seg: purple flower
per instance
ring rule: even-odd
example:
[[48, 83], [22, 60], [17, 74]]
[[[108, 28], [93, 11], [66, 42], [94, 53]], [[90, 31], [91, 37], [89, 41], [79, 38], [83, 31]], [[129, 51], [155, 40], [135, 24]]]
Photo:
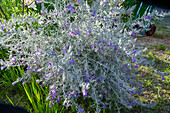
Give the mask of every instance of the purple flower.
[[15, 62], [16, 62], [16, 58], [12, 58], [12, 61]]
[[128, 15], [131, 15], [129, 14], [131, 13], [127, 12]]
[[136, 62], [135, 58], [136, 57], [132, 56], [132, 61], [133, 63]]
[[35, 64], [39, 62], [37, 61], [32, 62]]
[[66, 6], [68, 10], [72, 7], [70, 3], [69, 5]]
[[95, 44], [91, 44], [93, 45], [90, 47], [94, 48], [95, 46]]
[[86, 74], [87, 71], [86, 70], [82, 70], [82, 73], [85, 74]]
[[72, 4], [66, 6], [68, 10], [73, 11], [71, 12], [75, 12], [75, 8], [70, 5]]
[[135, 49], [132, 54], [134, 54], [139, 50]]
[[92, 16], [94, 17], [95, 16], [95, 12], [93, 12]]
[[58, 97], [57, 102], [60, 103], [61, 101], [60, 97]]
[[49, 67], [52, 67], [52, 62], [49, 62]]
[[103, 105], [103, 109], [106, 109], [107, 108], [105, 104]]
[[149, 19], [149, 20], [153, 18], [150, 16], [146, 16], [143, 18], [148, 19]]
[[74, 36], [74, 32], [72, 31], [70, 31], [69, 34], [70, 36]]
[[90, 22], [91, 24], [93, 21], [93, 19], [91, 19]]
[[102, 63], [105, 63], [105, 60], [102, 60]]
[[50, 72], [49, 74], [45, 75], [45, 78], [49, 78], [51, 74]]
[[63, 50], [64, 55], [66, 55], [66, 50]]
[[21, 22], [23, 23], [27, 22], [25, 21], [25, 20]]
[[96, 75], [92, 76], [92, 80], [93, 79], [97, 78], [94, 76]]
[[98, 82], [100, 82], [103, 78], [104, 77], [100, 77], [97, 81]]
[[81, 51], [79, 51], [78, 54], [79, 56], [81, 53]]
[[162, 80], [166, 80], [165, 79], [162, 75], [161, 78]]
[[87, 84], [89, 81], [89, 76], [85, 77], [84, 79], [86, 82]]
[[83, 113], [84, 111], [84, 109], [83, 108], [79, 108], [79, 109], [78, 113]]
[[114, 49], [115, 50], [117, 50], [117, 46], [115, 44]]
[[2, 70], [7, 66], [1, 66], [1, 70]]
[[136, 62], [135, 67], [136, 68], [138, 68], [138, 64]]
[[100, 48], [99, 46], [99, 50], [103, 50], [103, 48], [102, 44]]
[[117, 7], [117, 4], [115, 4], [115, 7]]
[[107, 0], [104, 4], [104, 5], [108, 5], [108, 4]]
[[8, 48], [6, 47], [2, 48], [4, 49]]
[[76, 98], [75, 91], [73, 94], [73, 98]]
[[57, 55], [56, 54], [53, 50], [52, 53], [53, 55]]
[[87, 30], [86, 35], [88, 35], [92, 32], [90, 31], [88, 31]]
[[14, 86], [17, 82], [18, 81], [15, 81], [11, 84]]
[[133, 31], [131, 35], [131, 36], [135, 36], [137, 34]]
[[87, 95], [87, 91], [85, 90], [83, 90], [83, 96], [86, 97]]
[[62, 33], [66, 31], [67, 30], [62, 30]]
[[123, 64], [123, 67], [126, 68], [127, 67], [127, 63]]
[[70, 64], [74, 63], [74, 59], [73, 59], [69, 61], [69, 65]]
[[110, 41], [107, 46], [111, 46], [111, 45]]
[[92, 12], [92, 10], [89, 11]]
[[143, 62], [143, 65], [147, 65], [146, 64], [143, 60], [142, 64]]
[[80, 95], [78, 92], [77, 97], [77, 98], [81, 96]]
[[100, 44], [102, 41], [101, 40], [97, 43]]
[[78, 30], [76, 31], [75, 31], [77, 35], [80, 35], [80, 31]]
[[36, 2], [38, 5], [41, 1], [42, 0], [36, 0]]

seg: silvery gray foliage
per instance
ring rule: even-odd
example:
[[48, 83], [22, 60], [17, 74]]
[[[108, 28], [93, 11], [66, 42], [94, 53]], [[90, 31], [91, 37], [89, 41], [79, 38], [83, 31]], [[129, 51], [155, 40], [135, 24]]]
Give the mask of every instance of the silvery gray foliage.
[[[94, 101], [90, 107], [96, 107], [97, 112], [99, 113], [101, 109], [107, 106], [110, 108], [113, 102], [116, 106], [118, 102], [128, 108], [131, 108], [136, 105], [140, 105], [148, 107], [153, 105], [144, 104], [135, 98], [133, 94], [138, 94], [142, 91], [141, 87], [141, 83], [137, 82], [135, 74], [137, 73], [137, 68], [143, 65], [152, 66], [152, 63], [146, 60], [146, 55], [144, 54], [147, 49], [136, 43], [136, 39], [133, 38], [133, 33], [139, 33], [138, 29], [132, 29], [132, 23], [134, 23], [131, 14], [134, 8], [126, 9], [120, 6], [116, 6], [116, 4], [122, 3], [124, 0], [115, 1], [109, 2], [111, 1], [104, 2], [100, 0], [96, 0], [91, 7], [83, 0], [79, 0], [75, 3], [70, 0], [68, 5], [65, 5], [66, 0], [56, 0], [55, 3], [44, 1], [42, 1], [42, 15], [38, 15], [34, 14], [26, 16], [18, 17], [13, 16], [11, 20], [2, 22], [0, 23], [1, 29], [0, 34], [1, 36], [0, 43], [4, 48], [2, 49], [8, 48], [9, 58], [7, 59], [1, 59], [0, 64], [1, 62], [2, 68], [14, 66], [27, 66], [27, 69], [22, 77], [17, 79], [13, 84], [22, 81], [25, 83], [30, 81], [33, 73], [37, 73], [40, 78], [36, 81], [41, 84], [50, 86], [50, 91], [47, 100], [50, 100], [52, 105], [64, 99], [63, 105], [68, 106], [74, 105], [78, 111], [82, 107], [74, 100], [82, 94], [84, 98], [92, 98]], [[49, 11], [44, 7], [44, 3], [49, 3], [54, 6], [54, 10]], [[123, 14], [126, 14], [129, 13], [129, 22], [123, 22], [122, 18]], [[142, 23], [145, 20], [149, 21], [143, 17], [135, 19]], [[113, 8], [109, 5], [115, 5]], [[160, 75], [165, 76], [162, 72]], [[144, 24], [143, 28], [147, 28]], [[131, 64], [135, 62], [135, 66]], [[154, 72], [159, 73], [155, 69]], [[152, 13], [153, 16], [156, 13]]]

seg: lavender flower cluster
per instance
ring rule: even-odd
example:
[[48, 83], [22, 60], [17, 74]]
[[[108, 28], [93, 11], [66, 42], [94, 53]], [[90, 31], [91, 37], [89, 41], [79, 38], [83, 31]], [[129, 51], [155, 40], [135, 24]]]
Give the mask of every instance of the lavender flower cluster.
[[[39, 79], [37, 79], [37, 83], [50, 86], [49, 96], [46, 99], [51, 101], [50, 107], [64, 99], [63, 105], [68, 107], [74, 105], [79, 112], [83, 112], [84, 111], [78, 103], [76, 103], [75, 98], [79, 98], [81, 95], [85, 98], [83, 99], [90, 98], [94, 100], [90, 107], [95, 107], [97, 112], [99, 113], [101, 109], [111, 108], [111, 105], [119, 103], [128, 108], [132, 108], [133, 106], [140, 105], [149, 107], [150, 106], [141, 102], [135, 98], [134, 94], [140, 94], [142, 90], [140, 83], [136, 81], [136, 74], [139, 67], [143, 65], [151, 65], [151, 63], [145, 59], [145, 52], [147, 48], [143, 48], [141, 45], [137, 44], [131, 34], [140, 32], [138, 30], [134, 30], [132, 24], [133, 22], [131, 14], [134, 8], [134, 7], [126, 9], [120, 5], [125, 0], [118, 0], [114, 1], [110, 0], [105, 1], [97, 0], [91, 4], [91, 8], [87, 3], [87, 1], [81, 0], [74, 1], [72, 0], [66, 5], [66, 0], [55, 0], [55, 2], [48, 2], [44, 0], [41, 0], [42, 10], [41, 15], [34, 14], [26, 16], [16, 17], [13, 16], [11, 20], [7, 21], [3, 20], [0, 24], [1, 28], [0, 33], [1, 38], [0, 43], [3, 48], [1, 49], [9, 49], [9, 59], [0, 59], [1, 69], [7, 68], [13, 66], [27, 66], [24, 75], [16, 80], [13, 85], [21, 81], [24, 83], [29, 82], [34, 73], [38, 74]], [[50, 3], [50, 5], [54, 6], [54, 10], [49, 11], [44, 7], [44, 3]], [[123, 14], [129, 14], [129, 21], [125, 23], [122, 19]], [[153, 70], [163, 76], [165, 74]], [[136, 21], [142, 18], [135, 19], [135, 23], [140, 21]], [[113, 28], [113, 22], [117, 26]], [[149, 19], [148, 17], [144, 19]]]

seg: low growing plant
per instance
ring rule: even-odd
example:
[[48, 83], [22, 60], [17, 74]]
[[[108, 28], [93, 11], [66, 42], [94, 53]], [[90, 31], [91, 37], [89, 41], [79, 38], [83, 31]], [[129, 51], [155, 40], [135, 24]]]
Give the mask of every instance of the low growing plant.
[[[135, 7], [124, 9], [120, 4], [125, 0], [112, 1], [108, 0], [104, 2], [100, 0], [93, 2], [90, 7], [86, 1], [80, 0], [55, 0], [55, 2], [49, 2], [42, 0], [41, 3], [41, 15], [34, 14], [26, 16], [17, 17], [13, 16], [11, 20], [7, 21], [3, 20], [0, 24], [1, 28], [0, 36], [1, 35], [0, 43], [3, 47], [2, 49], [8, 48], [8, 52], [9, 54], [8, 59], [1, 59], [0, 62], [2, 66], [1, 70], [5, 68], [19, 66], [25, 66], [25, 73], [11, 84], [14, 85], [18, 82], [22, 81], [24, 84], [32, 80], [33, 73], [38, 74], [36, 82], [42, 85], [48, 85], [50, 89], [47, 101], [50, 101], [50, 106], [52, 106], [64, 99], [63, 106], [69, 107], [70, 106], [74, 106], [78, 112], [82, 112], [85, 110], [75, 100], [81, 96], [85, 99], [90, 98], [93, 100], [90, 106], [91, 108], [95, 108], [98, 113], [107, 107], [111, 108], [112, 103], [116, 105], [119, 103], [128, 108], [132, 108], [134, 106], [141, 105], [147, 107], [153, 107], [155, 104], [148, 105], [141, 102], [135, 98], [134, 94], [139, 94], [143, 91], [141, 88], [141, 83], [136, 81], [136, 73], [139, 66], [146, 65], [151, 66], [154, 64], [145, 59], [147, 48], [140, 47], [140, 45], [136, 43], [132, 36], [140, 31], [132, 28], [136, 23], [145, 28], [147, 28], [147, 26], [144, 22], [150, 23], [152, 19], [159, 16], [157, 12], [153, 12], [149, 14], [139, 18], [134, 21], [130, 15]], [[50, 3], [55, 9], [49, 11], [44, 7], [44, 3]], [[127, 22], [123, 22], [122, 16], [126, 14], [130, 16]], [[166, 75], [154, 69], [155, 73], [164, 76]], [[111, 9], [110, 5], [115, 5]]]

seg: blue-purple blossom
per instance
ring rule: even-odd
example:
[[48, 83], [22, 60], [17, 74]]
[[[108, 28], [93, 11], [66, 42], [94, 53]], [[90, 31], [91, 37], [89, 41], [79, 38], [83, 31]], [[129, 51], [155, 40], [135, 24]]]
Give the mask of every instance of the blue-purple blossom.
[[164, 76], [161, 76], [161, 79], [164, 80], [165, 80]]
[[132, 54], [134, 54], [139, 50], [135, 49]]
[[74, 36], [74, 32], [72, 31], [70, 31], [69, 34], [70, 36]]
[[45, 74], [45, 78], [49, 78], [51, 75], [51, 73], [50, 73], [46, 75]]
[[73, 96], [73, 98], [76, 98], [76, 95], [74, 91]]
[[78, 113], [83, 113], [84, 111], [84, 109], [83, 108], [79, 108], [79, 109]]
[[56, 54], [53, 50], [52, 53], [53, 55], [57, 55]]
[[102, 60], [102, 63], [105, 63], [105, 60]]
[[90, 31], [88, 31], [87, 30], [86, 35], [88, 35], [92, 32]]
[[69, 61], [69, 65], [70, 64], [74, 63], [74, 59], [73, 59]]
[[115, 44], [114, 49], [115, 50], [117, 50], [117, 46]]
[[90, 47], [94, 48], [95, 46], [95, 44], [91, 44], [93, 45]]
[[52, 62], [49, 62], [49, 67], [52, 67]]
[[83, 92], [83, 96], [86, 97], [87, 96], [87, 92], [84, 88]]
[[92, 10], [89, 11], [92, 12]]
[[37, 5], [38, 4], [41, 3], [41, 0], [36, 0]]
[[93, 21], [93, 19], [91, 19], [90, 22], [91, 24]]
[[143, 61], [144, 62], [142, 62], [145, 67], [146, 63]]
[[80, 35], [80, 31], [78, 30], [74, 32], [78, 35]]
[[73, 11], [71, 12], [75, 12], [75, 8], [70, 5], [72, 4], [66, 6], [68, 10]]
[[16, 58], [12, 58], [12, 61], [15, 62], [16, 62]]
[[18, 81], [15, 81], [11, 84], [14, 86], [17, 82]]
[[8, 48], [6, 47], [2, 48], [4, 49]]
[[110, 41], [107, 45], [107, 46], [111, 46], [111, 42]]
[[80, 95], [78, 92], [77, 97], [77, 98], [81, 96]]
[[62, 30], [62, 33], [66, 31], [67, 30]]
[[123, 67], [126, 68], [127, 67], [127, 63], [123, 64]]
[[101, 77], [96, 81], [98, 82], [102, 81], [103, 77]]
[[97, 43], [100, 44], [102, 41], [101, 40]]
[[92, 77], [92, 79], [95, 79], [96, 78], [94, 74]]
[[39, 62], [37, 61], [32, 62], [35, 64]]
[[85, 77], [84, 79], [86, 82], [87, 84], [89, 81], [89, 76]]
[[103, 50], [103, 48], [102, 44], [100, 48], [99, 46], [99, 50]]
[[136, 62], [135, 67], [136, 68], [138, 68], [138, 64]]
[[87, 70], [82, 70], [82, 73], [85, 74], [86, 74]]
[[146, 16], [143, 18], [148, 19], [149, 19], [149, 20], [153, 18], [150, 16]]
[[136, 62], [135, 58], [136, 57], [132, 56], [132, 61], [133, 63]]
[[7, 66], [1, 66], [1, 70], [2, 70]]
[[131, 35], [131, 36], [135, 36], [137, 34], [133, 31]]
[[107, 0], [104, 4], [104, 5], [108, 5], [108, 4]]
[[81, 51], [78, 51], [78, 55], [82, 54], [81, 53]]
[[106, 109], [107, 108], [105, 104], [103, 105], [103, 109]]
[[96, 13], [94, 11], [92, 15], [94, 17]]

